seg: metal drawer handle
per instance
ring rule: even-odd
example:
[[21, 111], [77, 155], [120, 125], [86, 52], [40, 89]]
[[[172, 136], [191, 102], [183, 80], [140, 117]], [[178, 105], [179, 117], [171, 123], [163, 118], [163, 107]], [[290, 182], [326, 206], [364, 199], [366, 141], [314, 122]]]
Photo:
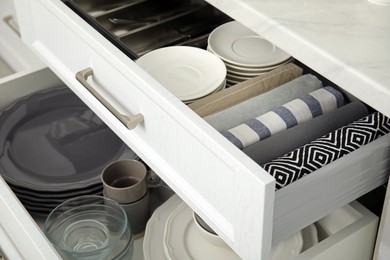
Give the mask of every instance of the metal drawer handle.
[[7, 15], [9, 16], [5, 16], [3, 19], [6, 24], [20, 37], [21, 35], [18, 27], [17, 26], [17, 25], [14, 20], [12, 15]]
[[88, 77], [93, 75], [93, 69], [91, 68], [87, 68], [85, 69], [80, 71], [76, 73], [76, 78], [92, 95], [96, 98], [114, 115], [130, 130], [136, 127], [139, 123], [143, 122], [144, 118], [142, 114], [130, 115], [124, 115], [122, 114], [115, 108], [105, 99], [86, 81]]

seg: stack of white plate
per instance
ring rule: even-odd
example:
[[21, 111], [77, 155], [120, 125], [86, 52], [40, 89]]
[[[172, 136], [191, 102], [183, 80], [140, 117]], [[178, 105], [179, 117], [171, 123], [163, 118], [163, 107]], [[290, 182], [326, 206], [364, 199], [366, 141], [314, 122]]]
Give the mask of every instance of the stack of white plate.
[[224, 24], [218, 27], [211, 32], [208, 39], [208, 45], [207, 50], [221, 58], [227, 67], [227, 87], [238, 83], [267, 72], [280, 66], [292, 61], [292, 57], [287, 53], [277, 47], [259, 35], [250, 30], [236, 21], [232, 21]]
[[218, 57], [200, 48], [185, 46], [173, 46], [158, 49], [150, 52], [139, 58], [136, 63], [169, 90], [178, 98], [182, 101], [187, 104], [215, 92], [225, 88], [226, 70], [224, 62]]
[[[168, 201], [155, 210], [148, 222], [145, 232], [143, 247], [144, 256], [145, 260], [163, 259], [182, 260], [212, 259], [215, 260], [236, 260], [241, 259], [224, 241], [217, 236], [209, 233], [200, 226], [195, 219], [194, 213], [177, 195], [173, 195]], [[304, 246], [308, 247], [318, 243], [317, 233], [314, 224], [310, 226], [275, 245], [272, 249], [272, 260], [286, 260], [298, 255], [302, 252]]]

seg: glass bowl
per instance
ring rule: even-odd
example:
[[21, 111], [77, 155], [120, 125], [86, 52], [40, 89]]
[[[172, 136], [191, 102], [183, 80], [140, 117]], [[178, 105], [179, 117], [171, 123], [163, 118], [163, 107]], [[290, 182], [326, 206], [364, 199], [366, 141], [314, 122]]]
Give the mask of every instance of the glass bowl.
[[133, 239], [125, 232], [130, 229], [126, 214], [121, 206], [117, 202], [101, 196], [87, 195], [70, 199], [57, 206], [49, 215], [45, 221], [44, 230], [45, 234], [61, 256], [65, 259], [108, 259], [117, 246], [118, 241], [125, 239]]

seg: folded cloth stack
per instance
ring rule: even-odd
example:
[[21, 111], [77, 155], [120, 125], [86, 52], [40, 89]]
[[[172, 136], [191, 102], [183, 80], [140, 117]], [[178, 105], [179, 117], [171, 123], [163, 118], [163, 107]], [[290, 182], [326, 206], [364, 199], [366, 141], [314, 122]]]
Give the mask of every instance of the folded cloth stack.
[[285, 130], [266, 139], [248, 146], [243, 149], [243, 152], [260, 165], [267, 163], [316, 139], [339, 128], [349, 124], [370, 114], [366, 105], [359, 101], [354, 101], [338, 109], [329, 112], [293, 127]]
[[378, 112], [376, 112], [363, 118], [338, 129], [319, 138], [262, 166], [266, 170], [276, 179], [276, 189], [279, 189], [297, 180], [348, 154], [384, 135], [390, 132], [390, 119]]
[[275, 134], [309, 120], [325, 113], [336, 109], [344, 105], [345, 101], [342, 93], [334, 88], [328, 86], [314, 91], [297, 98], [258, 117], [223, 132], [222, 133], [226, 138], [239, 148], [242, 149], [252, 144], [265, 139]]
[[261, 115], [294, 99], [301, 96], [323, 87], [322, 82], [312, 75], [308, 74], [299, 77], [278, 87], [246, 100], [228, 108], [203, 118], [218, 131], [224, 131], [243, 123], [251, 119]]
[[203, 117], [214, 114], [218, 112], [238, 104], [287, 83], [301, 76], [302, 76], [303, 69], [292, 63], [288, 63], [273, 70], [237, 84], [228, 88], [213, 93], [191, 103], [187, 106], [190, 108], [200, 116]]

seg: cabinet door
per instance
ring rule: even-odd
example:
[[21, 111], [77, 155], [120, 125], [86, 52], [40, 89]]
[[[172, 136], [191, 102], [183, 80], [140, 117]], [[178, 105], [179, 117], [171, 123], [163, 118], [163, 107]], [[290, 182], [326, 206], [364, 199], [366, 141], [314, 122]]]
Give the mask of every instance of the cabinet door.
[[[21, 32], [23, 39], [68, 86], [130, 147], [194, 210], [244, 259], [268, 259], [270, 255], [272, 230], [273, 207], [275, 192], [274, 179], [223, 137], [144, 71], [111, 44], [59, 0], [39, 0], [35, 1], [17, 0], [16, 4]], [[87, 90], [85, 86], [97, 92], [105, 101], [99, 100]], [[137, 122], [128, 128], [127, 119]]]

